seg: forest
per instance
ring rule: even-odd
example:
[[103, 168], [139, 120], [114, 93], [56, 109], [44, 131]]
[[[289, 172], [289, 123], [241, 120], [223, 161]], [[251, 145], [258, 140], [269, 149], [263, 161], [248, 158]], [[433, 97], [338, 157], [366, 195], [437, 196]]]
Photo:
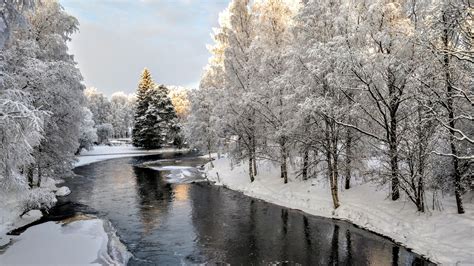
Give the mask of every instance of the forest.
[[306, 4], [280, 0], [255, 2], [243, 0], [235, 0], [221, 13], [220, 26], [213, 33], [215, 42], [209, 49], [212, 54], [200, 84], [200, 90], [193, 91], [187, 136], [198, 147], [209, 152], [231, 153], [234, 160], [247, 162], [250, 181], [258, 178], [257, 160], [271, 160], [279, 165], [282, 182], [288, 183], [288, 164], [298, 165], [297, 177], [303, 180], [324, 176], [330, 183], [334, 208], [340, 205], [338, 198], [339, 183], [343, 183], [343, 189], [350, 189], [354, 179], [390, 185], [390, 198], [395, 201], [405, 194], [421, 213], [429, 207], [427, 201], [438, 191], [455, 194], [458, 213], [464, 213], [462, 195], [473, 186], [473, 102], [472, 5], [467, 1], [388, 1], [376, 0], [354, 1], [310, 1]]

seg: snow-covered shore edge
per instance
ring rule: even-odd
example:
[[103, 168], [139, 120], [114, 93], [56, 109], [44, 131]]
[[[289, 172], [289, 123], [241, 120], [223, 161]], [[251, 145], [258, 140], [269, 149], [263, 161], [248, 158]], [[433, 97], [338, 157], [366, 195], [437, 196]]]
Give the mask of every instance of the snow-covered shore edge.
[[206, 166], [206, 174], [209, 181], [243, 193], [248, 196], [260, 199], [277, 205], [300, 210], [308, 214], [347, 221], [357, 226], [389, 238], [395, 242], [429, 259], [430, 261], [444, 265], [474, 265], [474, 203], [465, 202], [466, 214], [460, 215], [456, 213], [455, 203], [451, 197], [442, 199], [444, 211], [430, 211], [425, 214], [418, 213], [412, 203], [402, 200], [394, 202], [387, 199], [387, 193], [374, 185], [368, 184], [355, 186], [349, 190], [340, 192], [341, 206], [335, 211], [333, 210], [329, 187], [315, 180], [302, 181], [291, 178], [289, 183], [285, 185], [279, 177], [278, 168], [267, 162], [259, 162], [259, 173], [254, 182], [250, 183], [246, 165], [231, 165], [230, 160], [226, 158], [221, 158], [213, 161], [214, 168], [211, 167], [209, 162]]
[[161, 154], [172, 152], [185, 152], [189, 149], [164, 148], [160, 149], [147, 150], [139, 149], [131, 145], [110, 146], [104, 145], [95, 146], [93, 150], [89, 151], [85, 151], [81, 153], [81, 155], [77, 156], [77, 161], [74, 166], [78, 167], [106, 160], [120, 158], [134, 157]]

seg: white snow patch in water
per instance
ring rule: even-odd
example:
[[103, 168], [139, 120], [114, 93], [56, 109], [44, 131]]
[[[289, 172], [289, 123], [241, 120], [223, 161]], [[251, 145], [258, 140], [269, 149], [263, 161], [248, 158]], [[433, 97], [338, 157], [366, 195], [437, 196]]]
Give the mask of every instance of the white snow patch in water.
[[22, 265], [26, 264], [43, 265], [69, 265], [73, 264], [78, 265], [90, 264], [95, 265], [125, 265], [131, 256], [124, 246], [118, 239], [110, 224], [99, 219], [92, 219], [90, 220], [81, 220], [68, 223], [61, 223], [49, 222], [31, 227], [19, 236], [14, 238], [11, 245], [6, 247], [6, 249], [0, 256], [0, 265]]
[[158, 171], [169, 171], [169, 174], [166, 175], [166, 182], [171, 183], [184, 183], [201, 182], [206, 181], [206, 179], [199, 170], [194, 167], [186, 166], [146, 166], [152, 169]]
[[62, 197], [65, 196], [69, 195], [71, 192], [69, 188], [65, 186], [64, 186], [60, 188], [56, 191], [55, 195], [58, 196]]

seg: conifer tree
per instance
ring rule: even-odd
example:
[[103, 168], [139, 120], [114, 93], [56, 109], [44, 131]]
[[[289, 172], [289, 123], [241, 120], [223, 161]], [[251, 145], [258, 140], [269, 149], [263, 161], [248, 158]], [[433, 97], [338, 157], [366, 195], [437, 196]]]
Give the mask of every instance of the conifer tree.
[[164, 85], [157, 86], [153, 81], [149, 71], [145, 69], [142, 74], [141, 80], [138, 88], [137, 97], [137, 103], [135, 117], [135, 124], [132, 137], [134, 146], [143, 147], [147, 149], [159, 148], [166, 144], [176, 141], [180, 129], [176, 113], [168, 94], [168, 90]]

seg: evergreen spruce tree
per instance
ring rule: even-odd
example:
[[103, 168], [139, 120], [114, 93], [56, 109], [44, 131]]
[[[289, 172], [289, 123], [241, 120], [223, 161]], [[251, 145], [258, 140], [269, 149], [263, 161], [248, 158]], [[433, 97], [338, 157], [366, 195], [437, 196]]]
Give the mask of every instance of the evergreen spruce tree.
[[135, 116], [135, 126], [133, 130], [133, 144], [138, 147], [142, 147], [148, 149], [159, 148], [166, 144], [175, 142], [180, 129], [176, 113], [168, 94], [168, 90], [164, 85], [156, 86], [152, 79], [151, 75], [146, 68], [142, 74], [141, 80], [138, 88], [137, 97], [137, 104]]

